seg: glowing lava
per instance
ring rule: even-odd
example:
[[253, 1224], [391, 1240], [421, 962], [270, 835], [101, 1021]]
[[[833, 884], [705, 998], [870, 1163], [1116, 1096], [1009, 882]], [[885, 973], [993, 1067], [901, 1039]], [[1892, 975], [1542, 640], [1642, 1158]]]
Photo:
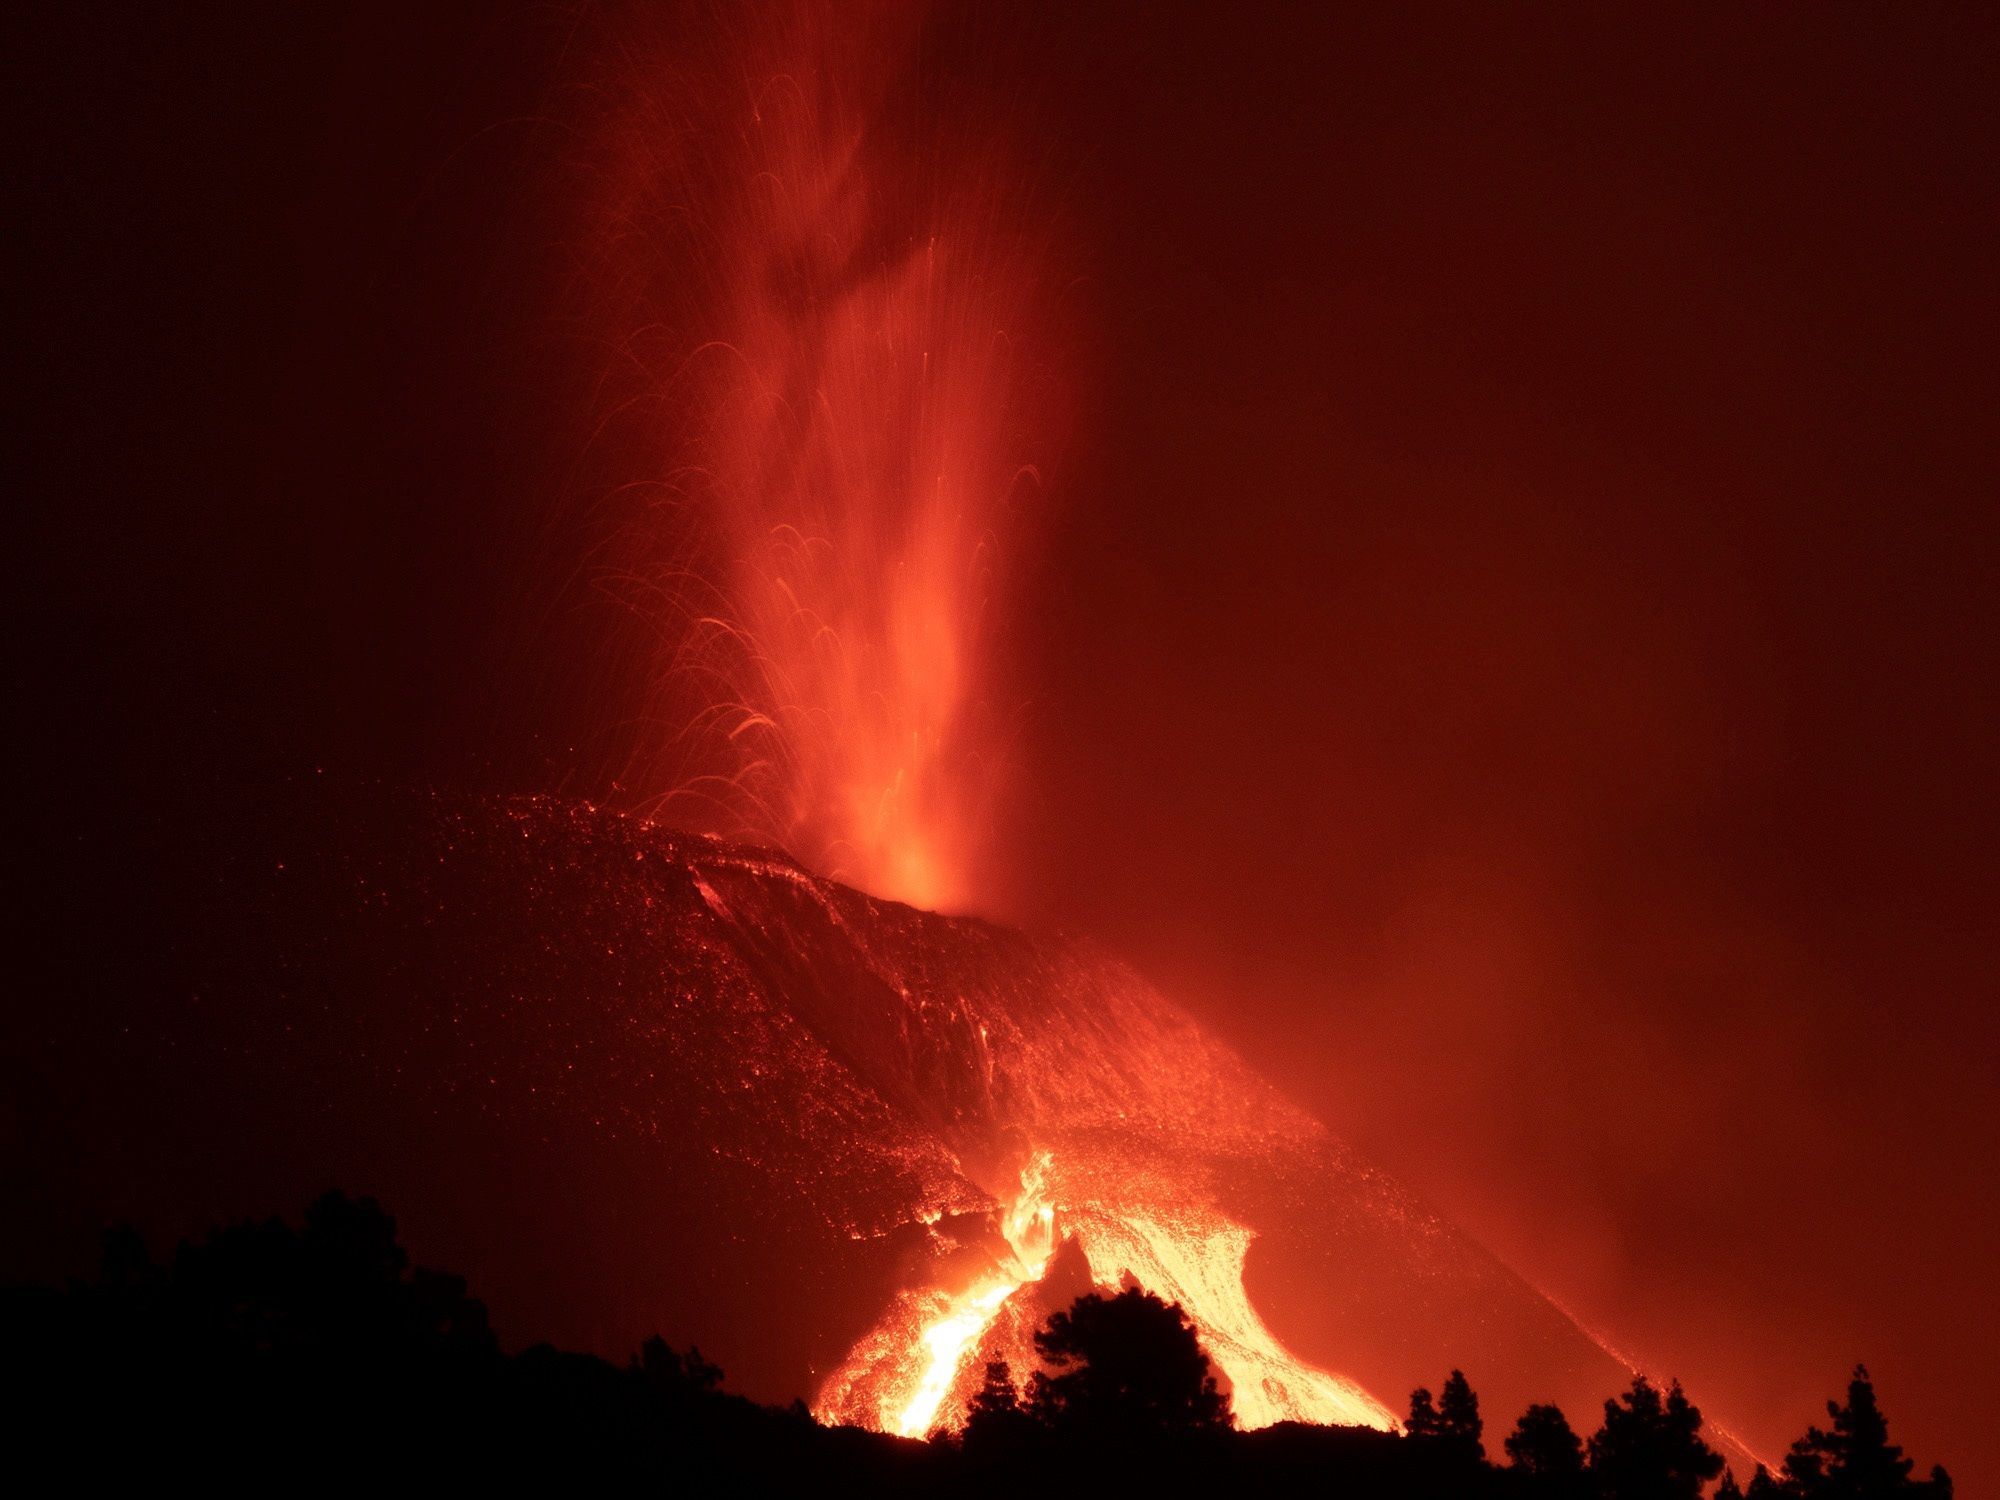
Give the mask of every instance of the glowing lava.
[[[1289, 1416], [1388, 1424], [1380, 1403], [1459, 1366], [1501, 1412], [1541, 1399], [1584, 1411], [1631, 1373], [1550, 1302], [1360, 1159], [1141, 978], [1090, 946], [882, 901], [814, 875], [791, 860], [565, 801], [325, 800], [315, 784], [275, 825], [274, 844], [239, 861], [205, 964], [233, 976], [245, 951], [315, 987], [281, 1014], [311, 1033], [314, 1057], [353, 1058], [367, 1089], [343, 1089], [356, 1138], [392, 1144], [413, 1130], [439, 1131], [434, 1192], [451, 1192], [467, 1170], [500, 1205], [542, 1203], [552, 1183], [603, 1169], [547, 1252], [511, 1257], [511, 1318], [554, 1280], [604, 1343], [634, 1345], [658, 1328], [715, 1351], [747, 1392], [779, 1402], [805, 1392], [823, 1419], [892, 1430], [957, 1425], [987, 1359], [1033, 1373], [1033, 1330], [1084, 1291], [1132, 1279], [1187, 1311], [1247, 1425]], [[301, 858], [298, 827], [324, 828], [314, 860]]]
[[[851, 1422], [918, 1438], [961, 1421], [988, 1359], [1007, 1359], [1020, 1380], [1034, 1365], [1032, 1333], [1046, 1311], [1033, 1297], [1061, 1244], [1073, 1242], [1081, 1252], [1091, 1284], [1106, 1290], [1133, 1283], [1184, 1309], [1216, 1368], [1230, 1385], [1235, 1419], [1247, 1429], [1286, 1420], [1395, 1428], [1394, 1414], [1357, 1384], [1301, 1361], [1275, 1339], [1249, 1301], [1242, 1274], [1253, 1233], [1204, 1203], [1089, 1200], [1059, 1204], [1050, 1197], [1059, 1175], [1052, 1152], [1039, 1151], [1023, 1172], [1020, 1193], [997, 1215], [1008, 1252], [957, 1291], [904, 1294], [823, 1387], [814, 1411], [825, 1422]], [[1143, 1190], [1144, 1174], [1126, 1179]]]
[[936, 1424], [940, 1406], [960, 1380], [971, 1353], [1005, 1304], [1022, 1286], [1042, 1278], [1054, 1249], [1054, 1210], [1043, 1200], [1050, 1157], [1039, 1152], [1023, 1173], [1021, 1193], [1002, 1216], [1002, 1231], [1012, 1253], [1011, 1261], [951, 1300], [946, 1313], [922, 1329], [918, 1340], [925, 1355], [921, 1373], [908, 1400], [896, 1410], [888, 1426], [905, 1436], [925, 1436]]
[[1254, 1235], [1216, 1210], [1160, 1207], [1165, 1217], [1093, 1209], [1078, 1215], [1077, 1232], [1097, 1284], [1110, 1288], [1130, 1281], [1185, 1310], [1211, 1360], [1230, 1385], [1233, 1412], [1239, 1427], [1256, 1428], [1287, 1420], [1393, 1429], [1398, 1425], [1392, 1412], [1357, 1384], [1301, 1361], [1276, 1340], [1252, 1306], [1244, 1282], [1245, 1259]]

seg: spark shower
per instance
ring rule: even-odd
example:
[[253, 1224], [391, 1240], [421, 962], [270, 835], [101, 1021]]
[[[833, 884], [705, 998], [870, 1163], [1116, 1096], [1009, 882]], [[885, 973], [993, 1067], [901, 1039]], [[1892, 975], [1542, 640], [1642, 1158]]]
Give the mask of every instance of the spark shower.
[[637, 744], [630, 781], [668, 817], [783, 846], [822, 870], [880, 894], [949, 910], [977, 901], [979, 860], [1006, 765], [1007, 712], [998, 708], [1010, 540], [1040, 492], [1038, 465], [1053, 431], [1045, 321], [1047, 246], [1029, 185], [990, 123], [979, 126], [926, 65], [927, 28], [915, 6], [771, 6], [722, 34], [695, 66], [635, 67], [609, 120], [613, 147], [599, 227], [614, 379], [658, 471], [622, 493], [616, 586], [656, 630], [648, 740]]

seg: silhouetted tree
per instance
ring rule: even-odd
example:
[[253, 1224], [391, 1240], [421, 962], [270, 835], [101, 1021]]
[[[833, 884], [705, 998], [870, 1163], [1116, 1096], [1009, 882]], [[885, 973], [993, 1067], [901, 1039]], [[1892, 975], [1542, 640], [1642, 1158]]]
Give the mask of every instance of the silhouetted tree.
[[1413, 1390], [1404, 1433], [1424, 1450], [1433, 1464], [1441, 1462], [1453, 1468], [1475, 1467], [1484, 1462], [1483, 1427], [1476, 1396], [1462, 1371], [1453, 1369], [1436, 1399], [1426, 1386]]
[[983, 1421], [1005, 1420], [1024, 1416], [1019, 1390], [1006, 1360], [987, 1362], [981, 1387], [969, 1404], [967, 1426], [968, 1431]]
[[1830, 1430], [1814, 1426], [1794, 1444], [1783, 1464], [1784, 1480], [1777, 1492], [1804, 1500], [1883, 1500], [1924, 1492], [1949, 1496], [1951, 1489], [1950, 1477], [1940, 1468], [1934, 1468], [1928, 1485], [1910, 1480], [1913, 1463], [1890, 1438], [1866, 1366], [1856, 1366], [1848, 1386], [1846, 1403], [1827, 1402]]
[[1536, 1404], [1529, 1406], [1503, 1444], [1511, 1467], [1551, 1489], [1566, 1492], [1580, 1487], [1584, 1469], [1584, 1445], [1561, 1410], [1554, 1405]]
[[1006, 1360], [988, 1362], [981, 1387], [970, 1402], [961, 1440], [966, 1453], [978, 1458], [1001, 1458], [1021, 1455], [1034, 1439], [1036, 1423], [1022, 1402], [1021, 1394]]
[[1483, 1427], [1477, 1397], [1461, 1370], [1453, 1369], [1439, 1395], [1437, 1439], [1447, 1447], [1454, 1457], [1473, 1463], [1484, 1462]]
[[1418, 1387], [1411, 1393], [1408, 1417], [1405, 1423], [1405, 1432], [1411, 1439], [1428, 1440], [1436, 1438], [1442, 1430], [1441, 1419], [1433, 1394], [1428, 1387]]
[[1609, 1500], [1696, 1500], [1705, 1484], [1721, 1473], [1724, 1460], [1700, 1438], [1701, 1414], [1686, 1397], [1676, 1380], [1664, 1396], [1642, 1375], [1619, 1399], [1606, 1402], [1604, 1424], [1589, 1442], [1589, 1473], [1594, 1487]]
[[1735, 1477], [1732, 1468], [1724, 1471], [1722, 1479], [1711, 1500], [1744, 1500], [1743, 1492]]
[[1135, 1439], [1181, 1436], [1226, 1430], [1231, 1424], [1228, 1400], [1219, 1390], [1208, 1359], [1181, 1310], [1134, 1286], [1111, 1297], [1088, 1293], [1034, 1334], [1034, 1345], [1048, 1367], [1032, 1380], [1027, 1404], [1034, 1419], [1053, 1432], [1092, 1439]]

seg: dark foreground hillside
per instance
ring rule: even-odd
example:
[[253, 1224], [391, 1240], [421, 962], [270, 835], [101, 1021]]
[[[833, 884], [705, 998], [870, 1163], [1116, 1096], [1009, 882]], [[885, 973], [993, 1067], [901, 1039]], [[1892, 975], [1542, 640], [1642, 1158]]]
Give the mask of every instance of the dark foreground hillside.
[[[920, 1442], [816, 1423], [802, 1405], [772, 1409], [724, 1391], [719, 1368], [653, 1338], [624, 1366], [542, 1345], [507, 1356], [460, 1277], [410, 1267], [391, 1218], [372, 1201], [333, 1193], [312, 1204], [300, 1229], [275, 1219], [223, 1229], [157, 1263], [131, 1230], [108, 1234], [99, 1278], [64, 1288], [10, 1287], [4, 1294], [6, 1409], [15, 1463], [81, 1484], [185, 1479], [226, 1487], [504, 1483], [659, 1486], [693, 1493], [864, 1492], [882, 1494], [1127, 1492], [1328, 1493], [1362, 1497], [1502, 1496], [1530, 1500], [1671, 1500], [1698, 1495], [1723, 1469], [1701, 1436], [1701, 1415], [1675, 1386], [1663, 1393], [1642, 1379], [1605, 1407], [1604, 1425], [1585, 1442], [1554, 1407], [1532, 1407], [1488, 1463], [1476, 1394], [1455, 1370], [1438, 1395], [1414, 1392], [1405, 1433], [1288, 1423], [1245, 1434], [1232, 1426], [1228, 1399], [1181, 1312], [1137, 1290], [1083, 1297], [1034, 1338], [1043, 1366], [1019, 1383], [1004, 1364], [992, 1364], [964, 1434]], [[1794, 1448], [1779, 1479], [1759, 1472], [1748, 1493], [1811, 1500], [1950, 1496], [1942, 1470], [1917, 1483], [1889, 1437], [1862, 1371], [1847, 1400]]]

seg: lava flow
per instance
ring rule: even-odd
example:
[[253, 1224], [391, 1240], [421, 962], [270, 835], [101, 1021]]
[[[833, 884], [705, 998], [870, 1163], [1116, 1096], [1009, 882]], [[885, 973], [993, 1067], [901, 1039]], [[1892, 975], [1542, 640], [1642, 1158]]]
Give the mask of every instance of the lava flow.
[[[906, 1339], [897, 1359], [895, 1330], [885, 1341], [893, 1363], [910, 1367], [901, 1382], [891, 1374], [888, 1391], [875, 1408], [876, 1425], [909, 1436], [925, 1436], [937, 1423], [941, 1406], [961, 1383], [970, 1359], [1008, 1300], [1024, 1286], [1040, 1281], [1054, 1251], [1054, 1210], [1045, 1200], [1049, 1162], [1048, 1153], [1038, 1153], [1023, 1172], [1020, 1193], [999, 1217], [1009, 1256], [958, 1294], [945, 1298], [942, 1310], [923, 1323], [913, 1342]], [[836, 1374], [821, 1402], [821, 1411], [837, 1421], [857, 1381], [864, 1377], [871, 1362], [864, 1354], [857, 1359], [858, 1368]]]
[[1313, 1367], [1282, 1347], [1252, 1307], [1242, 1280], [1251, 1233], [1211, 1206], [1191, 1210], [1186, 1203], [1139, 1205], [1086, 1201], [1058, 1209], [1049, 1196], [1058, 1178], [1051, 1153], [1042, 1150], [1023, 1172], [1020, 1194], [996, 1215], [1009, 1252], [974, 1276], [960, 1292], [907, 1293], [825, 1384], [814, 1409], [823, 1421], [857, 1423], [918, 1438], [962, 1420], [988, 1360], [1004, 1359], [1020, 1378], [1036, 1364], [1031, 1332], [1051, 1306], [1035, 1294], [1062, 1243], [1078, 1247], [1083, 1284], [1107, 1289], [1134, 1284], [1182, 1308], [1229, 1389], [1238, 1425], [1251, 1429], [1286, 1420], [1393, 1428], [1394, 1414], [1355, 1383]]

